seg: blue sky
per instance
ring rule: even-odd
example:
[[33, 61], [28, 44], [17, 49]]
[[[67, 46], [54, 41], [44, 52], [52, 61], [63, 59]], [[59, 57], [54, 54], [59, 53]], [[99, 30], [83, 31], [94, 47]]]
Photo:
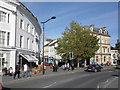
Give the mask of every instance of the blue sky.
[[23, 2], [24, 5], [36, 16], [37, 16], [39, 23], [41, 26], [42, 29], [42, 24], [39, 22], [45, 21], [53, 16], [56, 16], [56, 19], [50, 21], [45, 24], [45, 35], [47, 38], [56, 39], [61, 37], [63, 35], [60, 33], [64, 32], [65, 27], [68, 26], [69, 26], [70, 22], [74, 20], [75, 21], [79, 23], [84, 26], [85, 25], [89, 25], [93, 24], [96, 26], [94, 27], [100, 28], [104, 26], [108, 28], [107, 29], [111, 37], [111, 45], [114, 46], [118, 37], [118, 2]]

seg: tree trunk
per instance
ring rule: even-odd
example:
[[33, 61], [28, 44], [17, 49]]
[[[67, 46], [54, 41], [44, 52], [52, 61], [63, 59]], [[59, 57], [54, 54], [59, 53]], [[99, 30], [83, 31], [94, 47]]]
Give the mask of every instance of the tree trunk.
[[79, 68], [80, 65], [79, 64], [80, 59], [78, 57], [77, 67]]
[[87, 62], [85, 58], [84, 68], [85, 66], [86, 68], [86, 62]]
[[77, 67], [79, 68], [79, 61], [78, 59]]

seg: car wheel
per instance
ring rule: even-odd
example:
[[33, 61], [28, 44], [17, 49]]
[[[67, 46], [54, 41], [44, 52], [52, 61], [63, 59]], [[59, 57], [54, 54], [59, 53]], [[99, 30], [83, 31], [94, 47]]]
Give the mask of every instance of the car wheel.
[[97, 72], [97, 69], [95, 69], [95, 72]]

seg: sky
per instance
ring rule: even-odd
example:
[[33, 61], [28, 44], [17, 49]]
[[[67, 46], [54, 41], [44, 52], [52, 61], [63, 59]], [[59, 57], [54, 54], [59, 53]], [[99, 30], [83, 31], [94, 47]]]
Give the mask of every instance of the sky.
[[61, 37], [63, 35], [60, 33], [64, 32], [66, 26], [69, 26], [70, 22], [75, 21], [82, 25], [82, 26], [87, 25], [95, 24], [95, 27], [100, 28], [105, 26], [106, 27], [108, 31], [110, 36], [111, 36], [111, 46], [115, 46], [115, 44], [118, 38], [118, 2], [21, 2], [36, 16], [37, 16], [39, 23], [42, 29], [42, 25], [41, 22], [45, 21], [53, 16], [56, 16], [56, 19], [53, 19], [46, 23], [45, 24], [45, 37], [52, 39], [56, 39]]

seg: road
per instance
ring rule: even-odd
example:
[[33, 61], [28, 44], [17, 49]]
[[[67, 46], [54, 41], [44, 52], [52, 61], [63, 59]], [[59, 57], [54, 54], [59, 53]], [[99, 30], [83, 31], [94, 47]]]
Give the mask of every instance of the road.
[[78, 72], [71, 71], [67, 71], [63, 73], [61, 73], [54, 75], [55, 74], [49, 75], [45, 75], [41, 77], [36, 77], [28, 79], [19, 80], [15, 82], [12, 82], [4, 84], [3, 86], [9, 88], [99, 88], [97, 89], [102, 88], [118, 88], [118, 86], [119, 74], [117, 69], [107, 69], [100, 72], [93, 72], [77, 71]]

